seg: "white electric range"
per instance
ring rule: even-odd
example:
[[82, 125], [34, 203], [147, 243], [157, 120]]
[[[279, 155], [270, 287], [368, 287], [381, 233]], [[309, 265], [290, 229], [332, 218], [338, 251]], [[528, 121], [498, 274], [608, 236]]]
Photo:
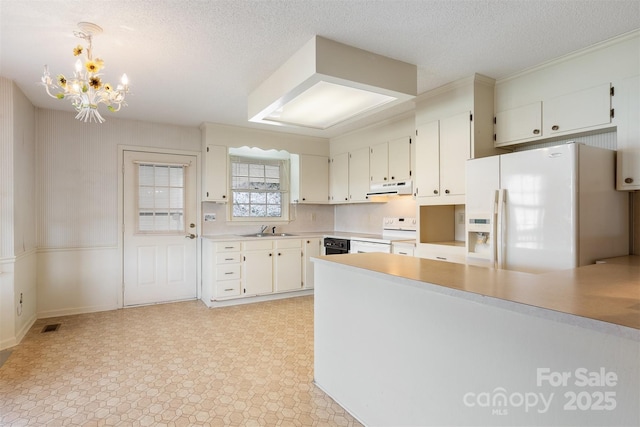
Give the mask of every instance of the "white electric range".
[[350, 243], [350, 253], [367, 253], [374, 252], [391, 253], [391, 246], [393, 241], [415, 240], [416, 236], [417, 223], [416, 218], [398, 217], [385, 217], [383, 220], [383, 232], [381, 238], [356, 237], [352, 237]]

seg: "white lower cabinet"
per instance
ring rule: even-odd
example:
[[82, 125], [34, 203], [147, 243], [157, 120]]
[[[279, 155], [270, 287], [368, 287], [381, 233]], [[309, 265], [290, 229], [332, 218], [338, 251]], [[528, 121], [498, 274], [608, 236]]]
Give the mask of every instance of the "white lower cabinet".
[[292, 239], [275, 240], [274, 263], [274, 292], [283, 292], [302, 289], [302, 240]]
[[205, 261], [202, 275], [203, 285], [202, 295], [203, 299], [207, 303], [214, 300], [230, 298], [238, 298], [241, 294], [241, 247], [240, 242], [213, 242], [207, 239], [203, 240], [202, 256]]
[[273, 292], [273, 240], [257, 240], [253, 241], [246, 241], [242, 242], [242, 246], [243, 296], [267, 294]]
[[392, 253], [395, 254], [410, 256], [414, 256], [415, 248], [415, 243], [411, 242], [392, 242]]
[[310, 238], [303, 240], [303, 252], [302, 275], [303, 288], [308, 289], [314, 288], [314, 265], [310, 258], [321, 256], [322, 252], [322, 248], [323, 242], [322, 238]]
[[221, 242], [203, 238], [202, 300], [210, 307], [212, 302], [218, 301], [296, 291], [313, 288], [313, 268], [309, 257], [319, 256], [322, 241], [319, 237], [304, 239], [272, 239], [264, 238], [239, 241]]

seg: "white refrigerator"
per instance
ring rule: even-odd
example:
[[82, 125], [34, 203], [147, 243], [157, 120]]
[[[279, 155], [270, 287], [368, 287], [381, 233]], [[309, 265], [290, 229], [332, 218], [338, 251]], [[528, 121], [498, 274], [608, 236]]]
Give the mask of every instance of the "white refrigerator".
[[497, 156], [468, 160], [466, 167], [466, 205], [467, 261], [472, 264], [525, 272], [538, 273], [572, 268], [593, 263], [599, 259], [629, 254], [629, 226], [628, 193], [615, 191], [615, 151], [571, 143], [563, 145], [516, 152]]

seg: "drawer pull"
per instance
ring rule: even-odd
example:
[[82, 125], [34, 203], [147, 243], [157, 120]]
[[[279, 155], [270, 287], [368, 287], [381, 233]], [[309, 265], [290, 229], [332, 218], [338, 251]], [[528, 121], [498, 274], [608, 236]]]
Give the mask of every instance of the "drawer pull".
[[234, 258], [225, 258], [225, 261], [230, 261], [234, 260]]
[[225, 246], [225, 249], [233, 249], [236, 247], [232, 246]]
[[447, 258], [445, 257], [436, 256], [436, 259], [443, 260], [447, 260]]
[[555, 131], [559, 130], [559, 126], [557, 125], [553, 125], [551, 129], [554, 131]]
[[226, 272], [223, 274], [228, 275], [232, 275], [235, 273], [233, 272]]
[[226, 292], [232, 291], [235, 289], [233, 288], [227, 288], [223, 290]]

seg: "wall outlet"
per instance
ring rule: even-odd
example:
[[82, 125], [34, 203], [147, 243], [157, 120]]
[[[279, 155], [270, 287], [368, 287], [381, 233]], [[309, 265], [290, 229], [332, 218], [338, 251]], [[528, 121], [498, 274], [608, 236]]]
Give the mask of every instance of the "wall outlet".
[[204, 214], [204, 220], [205, 222], [209, 222], [216, 221], [216, 214], [214, 213]]

